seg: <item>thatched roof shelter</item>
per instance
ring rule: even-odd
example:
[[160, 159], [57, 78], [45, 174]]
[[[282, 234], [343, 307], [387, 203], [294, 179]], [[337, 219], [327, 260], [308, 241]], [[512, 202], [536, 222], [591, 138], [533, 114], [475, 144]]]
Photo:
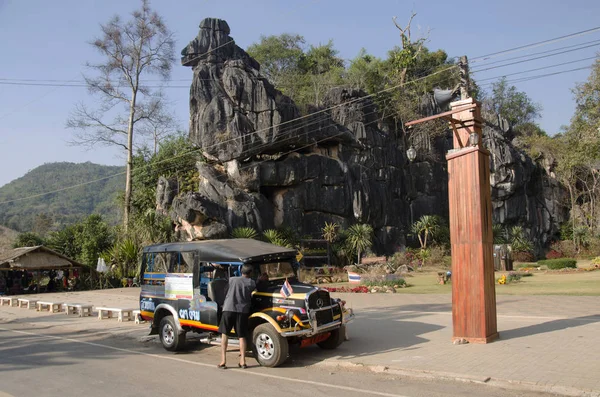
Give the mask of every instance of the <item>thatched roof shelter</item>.
[[37, 246], [33, 247], [23, 247], [0, 253], [0, 270], [24, 270], [28, 271], [70, 269], [70, 268], [83, 267], [83, 265], [61, 254], [43, 246]]

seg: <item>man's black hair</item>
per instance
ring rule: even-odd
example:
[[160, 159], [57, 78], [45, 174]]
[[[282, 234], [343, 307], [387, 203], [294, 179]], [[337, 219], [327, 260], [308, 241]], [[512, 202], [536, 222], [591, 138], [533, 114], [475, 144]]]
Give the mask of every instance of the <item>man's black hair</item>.
[[244, 264], [241, 269], [242, 276], [243, 275], [250, 276], [253, 272], [253, 268], [252, 266], [248, 264]]

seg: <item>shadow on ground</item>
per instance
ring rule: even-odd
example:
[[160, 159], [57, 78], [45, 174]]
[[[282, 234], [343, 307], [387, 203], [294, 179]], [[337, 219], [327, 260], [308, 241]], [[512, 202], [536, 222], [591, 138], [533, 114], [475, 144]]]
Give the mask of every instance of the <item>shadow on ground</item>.
[[447, 327], [434, 322], [416, 321], [420, 317], [428, 316], [432, 312], [444, 312], [448, 310], [449, 305], [425, 304], [387, 307], [371, 311], [362, 311], [356, 314], [356, 319], [349, 325], [348, 332], [351, 339], [334, 350], [323, 350], [314, 345], [302, 349], [296, 348], [291, 350], [291, 359], [286, 366], [300, 366], [334, 357], [348, 359], [355, 359], [393, 351], [412, 349], [418, 349], [418, 345], [429, 341], [426, 334], [442, 330]]
[[565, 319], [560, 319], [532, 325], [524, 327], [501, 331], [500, 338], [504, 340], [530, 336], [545, 333], [563, 330], [566, 329], [590, 324], [600, 322], [600, 315], [592, 315], [586, 316]]
[[[80, 343], [73, 343], [62, 338], [77, 337], [73, 334], [60, 335], [61, 339], [46, 336], [23, 334], [7, 331], [0, 331], [0, 372], [25, 370], [42, 366], [51, 367], [62, 367], [83, 364], [88, 360], [115, 359], [128, 354], [126, 352], [98, 346], [88, 345], [89, 348], [82, 349]], [[108, 336], [94, 340], [94, 343], [103, 344], [108, 344], [111, 337]]]

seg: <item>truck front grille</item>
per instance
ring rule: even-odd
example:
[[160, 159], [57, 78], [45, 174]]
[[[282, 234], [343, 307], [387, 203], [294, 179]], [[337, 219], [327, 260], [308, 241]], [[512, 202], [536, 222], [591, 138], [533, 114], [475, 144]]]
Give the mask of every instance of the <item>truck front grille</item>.
[[331, 301], [330, 296], [328, 291], [321, 290], [317, 290], [310, 295], [308, 299], [308, 309], [319, 309], [323, 307], [327, 307], [331, 306]]

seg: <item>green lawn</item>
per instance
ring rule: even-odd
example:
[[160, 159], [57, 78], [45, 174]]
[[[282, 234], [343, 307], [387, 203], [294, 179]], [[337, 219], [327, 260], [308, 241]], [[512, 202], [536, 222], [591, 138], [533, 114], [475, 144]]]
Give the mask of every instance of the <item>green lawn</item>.
[[[523, 277], [519, 281], [504, 285], [500, 285], [496, 284], [496, 293], [499, 295], [585, 295], [600, 296], [600, 270], [588, 272], [566, 273], [538, 271], [533, 271], [534, 276], [528, 277]], [[442, 294], [446, 293], [450, 294], [452, 288], [451, 284], [441, 285], [436, 284], [437, 272], [414, 272], [412, 277], [407, 277], [406, 280], [410, 287], [397, 290], [397, 293], [424, 294]], [[339, 283], [337, 284], [324, 284], [328, 286], [354, 286], [347, 283]], [[495, 279], [497, 279], [504, 273], [500, 272], [496, 272]]]

